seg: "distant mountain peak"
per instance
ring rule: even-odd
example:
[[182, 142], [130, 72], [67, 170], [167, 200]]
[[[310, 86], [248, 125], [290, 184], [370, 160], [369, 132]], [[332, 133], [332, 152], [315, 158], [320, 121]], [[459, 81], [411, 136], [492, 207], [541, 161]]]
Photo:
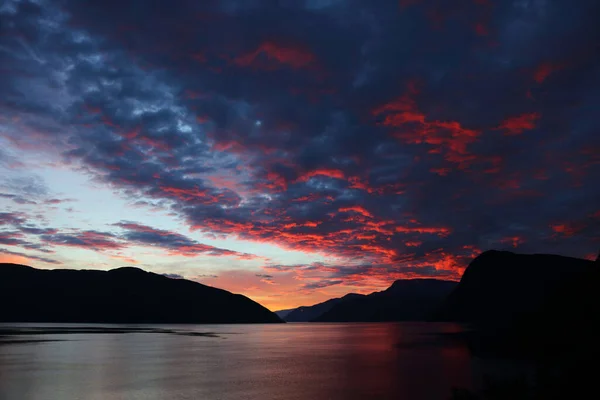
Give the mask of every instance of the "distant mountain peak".
[[145, 274], [149, 273], [149, 272], [137, 267], [127, 266], [123, 267], [116, 268], [109, 270], [109, 272], [114, 273], [132, 273]]
[[424, 321], [431, 318], [447, 296], [456, 286], [458, 282], [427, 278], [422, 279], [401, 279], [396, 281], [387, 289], [367, 295], [357, 296], [349, 298], [346, 297], [337, 302], [328, 310], [313, 320], [320, 322], [364, 322], [387, 321]]

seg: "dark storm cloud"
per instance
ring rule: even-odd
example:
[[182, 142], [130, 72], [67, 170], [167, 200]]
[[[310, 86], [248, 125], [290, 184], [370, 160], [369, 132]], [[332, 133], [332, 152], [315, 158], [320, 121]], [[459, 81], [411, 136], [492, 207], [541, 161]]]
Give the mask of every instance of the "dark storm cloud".
[[[584, 255], [598, 248], [598, 205], [600, 201], [600, 137], [597, 133], [600, 78], [597, 49], [600, 33], [595, 20], [600, 8], [595, 1], [456, 1], [266, 1], [180, 2], [103, 1], [47, 3], [11, 1], [3, 9], [0, 43], [7, 60], [0, 82], [2, 124], [8, 124], [7, 139], [18, 148], [57, 149], [69, 162], [136, 201], [140, 196], [165, 203], [193, 229], [281, 245], [286, 248], [330, 254], [352, 261], [364, 260], [353, 275], [453, 275], [479, 250], [494, 247]], [[200, 245], [178, 234], [130, 228], [121, 239], [135, 243], [156, 243], [174, 251]], [[54, 236], [56, 244], [78, 245], [81, 237]], [[572, 235], [558, 235], [554, 226], [573, 224]], [[97, 246], [121, 246], [121, 242], [108, 238]], [[306, 283], [316, 288], [327, 283]], [[331, 276], [330, 285], [341, 279]]]

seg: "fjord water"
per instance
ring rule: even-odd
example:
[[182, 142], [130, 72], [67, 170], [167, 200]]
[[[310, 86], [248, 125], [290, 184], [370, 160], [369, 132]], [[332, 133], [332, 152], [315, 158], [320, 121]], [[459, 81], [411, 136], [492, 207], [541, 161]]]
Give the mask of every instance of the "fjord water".
[[[471, 358], [466, 346], [443, 335], [460, 330], [459, 326], [448, 324], [392, 323], [362, 324], [306, 324], [237, 325], [200, 325], [142, 326], [149, 331], [119, 333], [98, 329], [98, 333], [76, 332], [83, 327], [119, 329], [133, 327], [114, 325], [43, 325], [47, 327], [75, 328], [76, 333], [58, 331], [33, 335], [10, 335], [0, 339], [0, 399], [36, 400], [57, 399], [100, 399], [104, 400], [145, 399], [309, 400], [322, 399], [448, 399], [453, 387], [472, 388], [474, 379]], [[21, 324], [10, 328], [28, 329], [41, 324]], [[0, 330], [6, 330], [8, 325], [0, 325]]]

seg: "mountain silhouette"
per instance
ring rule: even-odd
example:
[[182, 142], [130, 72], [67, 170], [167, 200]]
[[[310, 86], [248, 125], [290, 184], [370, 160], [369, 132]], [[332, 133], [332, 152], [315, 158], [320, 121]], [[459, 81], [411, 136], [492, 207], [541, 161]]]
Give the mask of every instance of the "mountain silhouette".
[[285, 319], [286, 316], [293, 311], [297, 309], [295, 308], [291, 308], [293, 309], [286, 309], [274, 311], [274, 312], [279, 318], [284, 319]]
[[561, 286], [564, 282], [579, 276], [588, 268], [594, 264], [592, 261], [555, 255], [540, 254], [528, 255], [516, 254], [511, 252], [490, 250], [483, 253], [470, 263], [456, 288], [448, 297], [439, 315], [441, 319], [455, 321], [499, 324], [507, 322], [524, 315], [529, 315], [539, 312], [542, 306]]
[[58, 322], [101, 323], [270, 323], [283, 322], [274, 313], [244, 296], [183, 279], [173, 279], [136, 268], [128, 267], [106, 271], [84, 270], [42, 270], [15, 264], [0, 264], [0, 322]]
[[535, 382], [530, 386], [525, 385], [520, 391], [502, 398], [570, 399], [597, 398], [599, 393], [596, 382], [598, 369], [594, 367], [600, 355], [600, 297], [597, 292], [600, 281], [600, 262], [545, 254], [524, 255], [508, 252], [488, 251], [473, 260], [465, 272], [461, 281], [446, 303], [443, 310], [447, 319], [472, 322], [472, 329], [463, 334], [472, 353], [479, 358], [528, 360], [528, 365], [535, 367]]
[[369, 322], [392, 321], [423, 321], [431, 318], [449, 294], [456, 286], [457, 282], [432, 279], [411, 279], [409, 280], [397, 280], [386, 290], [363, 296], [354, 296], [335, 303], [332, 308], [314, 319], [315, 322]]
[[364, 295], [351, 293], [339, 298], [328, 299], [327, 301], [310, 306], [302, 306], [292, 310], [282, 317], [286, 322], [309, 322], [316, 319], [328, 311], [338, 303], [350, 300], [355, 298], [364, 297]]

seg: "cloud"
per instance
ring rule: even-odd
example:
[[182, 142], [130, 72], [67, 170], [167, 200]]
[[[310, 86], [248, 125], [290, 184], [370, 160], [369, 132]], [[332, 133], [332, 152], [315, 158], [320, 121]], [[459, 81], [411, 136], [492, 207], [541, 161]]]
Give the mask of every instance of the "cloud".
[[[2, 10], [3, 73], [0, 77], [2, 139], [7, 148], [34, 156], [52, 154], [66, 167], [86, 175], [142, 208], [158, 204], [188, 228], [207, 235], [269, 244], [333, 259], [340, 272], [322, 272], [307, 287], [372, 284], [402, 276], [457, 276], [476, 248], [507, 247], [536, 252], [552, 251], [583, 256], [598, 248], [594, 229], [578, 227], [579, 222], [598, 210], [598, 118], [593, 111], [599, 100], [596, 58], [598, 3], [593, 1], [544, 3], [488, 2], [391, 1], [313, 2], [183, 2], [176, 8], [159, 1], [155, 7], [129, 7], [116, 1], [63, 2], [55, 7], [43, 2], [12, 2]], [[43, 232], [20, 221], [15, 231], [25, 236], [11, 239], [36, 244], [28, 235], [56, 247], [78, 247], [115, 252], [134, 245], [154, 247], [179, 256], [213, 255], [245, 259], [254, 256], [201, 243], [178, 233], [151, 228], [151, 224], [120, 222], [118, 234], [97, 229]], [[37, 210], [63, 199], [49, 197], [46, 183], [34, 177], [3, 181], [2, 201]], [[15, 162], [4, 149], [0, 154], [2, 166]]]
[[87, 231], [76, 232], [69, 234], [64, 233], [46, 234], [41, 234], [40, 239], [46, 244], [54, 246], [60, 246], [75, 247], [85, 249], [89, 249], [97, 251], [112, 250], [117, 250], [124, 249], [127, 245], [110, 233], [89, 230]]
[[[254, 255], [220, 248], [200, 243], [181, 234], [155, 228], [133, 222], [123, 221], [112, 225], [122, 229], [125, 233], [117, 233], [88, 230], [45, 228], [35, 226], [28, 222], [28, 217], [23, 213], [0, 213], [0, 226], [11, 227], [14, 231], [0, 231], [0, 245], [20, 246], [47, 253], [54, 252], [47, 247], [73, 247], [101, 252], [113, 252], [112, 258], [119, 259], [136, 264], [136, 260], [130, 257], [124, 256], [115, 251], [123, 250], [134, 245], [158, 248], [166, 251], [170, 254], [187, 257], [194, 257], [199, 255], [218, 256], [230, 256], [242, 260], [248, 260], [260, 258]], [[29, 242], [25, 237], [33, 237], [41, 243]]]
[[68, 198], [64, 199], [56, 198], [45, 199], [44, 203], [50, 205], [54, 205], [66, 203], [75, 201], [74, 199], [70, 199]]
[[320, 280], [315, 282], [303, 284], [303, 288], [307, 290], [316, 290], [336, 285], [338, 285], [344, 282], [345, 281], [339, 280], [334, 280], [322, 279]]
[[0, 215], [0, 225], [20, 225], [26, 222], [26, 217], [24, 213], [16, 212], [1, 212]]
[[184, 279], [184, 277], [183, 276], [179, 274], [169, 273], [164, 273], [162, 275], [171, 279]]
[[260, 278], [260, 281], [267, 284], [271, 285], [275, 285], [274, 277], [273, 275], [265, 274], [255, 274], [256, 277]]
[[[234, 63], [240, 66], [251, 66], [268, 70], [273, 68], [277, 68], [277, 64], [284, 65], [294, 68], [306, 68], [315, 62], [315, 56], [307, 50], [296, 47], [285, 46], [270, 42], [264, 42], [255, 50], [247, 54], [244, 54], [235, 58]], [[262, 56], [266, 57], [264, 61], [260, 60]]]
[[560, 70], [561, 66], [546, 62], [539, 65], [536, 69], [534, 73], [534, 79], [537, 83], [541, 84], [552, 74]]
[[539, 113], [527, 113], [518, 116], [509, 118], [502, 122], [502, 123], [498, 129], [504, 130], [506, 135], [517, 135], [522, 133], [527, 130], [531, 130], [535, 128], [536, 121], [541, 118]]
[[[33, 261], [38, 261], [50, 264], [61, 265], [62, 263], [56, 260], [48, 258], [33, 255], [29, 255], [21, 252], [12, 251], [0, 248], [0, 254], [17, 257], [17, 260], [14, 260], [14, 263], [20, 259], [23, 259]], [[4, 260], [1, 262], [13, 262], [9, 259], [8, 260]], [[1, 255], [0, 258], [4, 258]]]
[[30, 175], [13, 177], [9, 178], [5, 178], [0, 181], [2, 184], [2, 189], [18, 193], [18, 195], [3, 195], [3, 197], [10, 197], [20, 199], [22, 203], [33, 202], [36, 198], [47, 195], [49, 190], [42, 178], [36, 175]]
[[19, 195], [14, 194], [0, 193], [0, 197], [2, 198], [9, 199], [18, 204], [24, 205], [25, 204], [30, 204], [34, 205], [38, 203], [37, 202], [32, 200], [27, 199]]
[[200, 255], [219, 256], [231, 256], [244, 260], [252, 259], [257, 257], [251, 254], [244, 253], [223, 249], [208, 245], [202, 244], [183, 235], [176, 233], [158, 229], [132, 222], [122, 221], [114, 225], [127, 231], [121, 237], [128, 243], [161, 248], [173, 255], [192, 257]]

